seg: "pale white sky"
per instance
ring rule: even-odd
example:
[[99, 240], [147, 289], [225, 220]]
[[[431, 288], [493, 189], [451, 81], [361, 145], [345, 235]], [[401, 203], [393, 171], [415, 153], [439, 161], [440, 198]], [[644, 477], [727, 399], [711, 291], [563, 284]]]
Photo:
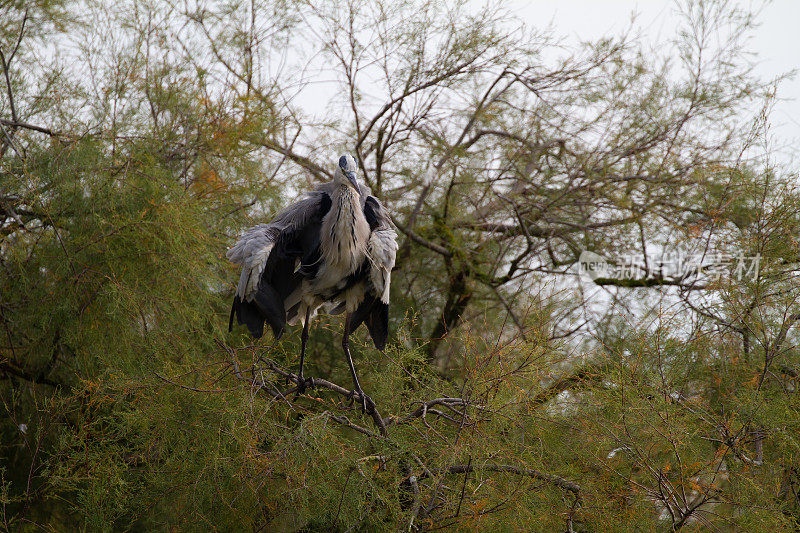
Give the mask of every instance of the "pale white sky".
[[[651, 44], [668, 42], [676, 36], [681, 23], [674, 0], [503, 0], [502, 6], [516, 16], [529, 28], [544, 29], [551, 27], [557, 37], [567, 37], [567, 44], [595, 40], [603, 36], [617, 34], [631, 27], [633, 13], [636, 17], [633, 27]], [[759, 26], [755, 29], [748, 48], [757, 55], [756, 75], [765, 82], [800, 67], [800, 0], [775, 0], [763, 8], [758, 18]], [[778, 161], [795, 170], [800, 162], [800, 74], [786, 81], [779, 86], [776, 102], [772, 111], [770, 133], [773, 140], [771, 148]], [[318, 79], [299, 94], [299, 101], [304, 111], [318, 117], [331, 118], [330, 93], [337, 88], [331, 79]], [[765, 3], [761, 0], [731, 0], [739, 5], [757, 8]], [[473, 0], [471, 6], [478, 9], [485, 0]], [[348, 111], [340, 109], [346, 115]]]
[[[515, 0], [504, 4], [529, 26], [544, 27], [552, 23], [555, 33], [577, 40], [592, 40], [611, 33], [618, 33], [630, 26], [632, 13], [637, 13], [636, 26], [642, 29], [644, 34], [655, 41], [667, 40], [676, 34], [679, 21], [673, 0]], [[800, 0], [775, 0], [765, 7], [758, 18], [760, 25], [755, 31], [750, 45], [753, 52], [758, 53], [757, 75], [766, 80], [800, 68]], [[800, 139], [800, 74], [793, 79], [785, 81], [779, 86], [778, 101], [773, 109], [771, 132], [779, 143], [787, 146], [784, 150], [792, 150], [795, 154], [783, 154], [789, 158], [800, 153], [796, 147]], [[740, 0], [739, 5], [760, 7], [763, 2]]]

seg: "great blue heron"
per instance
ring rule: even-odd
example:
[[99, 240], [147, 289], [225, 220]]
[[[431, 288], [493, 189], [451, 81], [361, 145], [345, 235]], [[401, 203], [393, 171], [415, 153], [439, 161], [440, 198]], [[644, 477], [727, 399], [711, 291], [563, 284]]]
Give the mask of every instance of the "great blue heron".
[[304, 379], [303, 364], [310, 322], [319, 311], [335, 314], [346, 312], [342, 345], [354, 382], [353, 397], [357, 392], [364, 411], [374, 408], [374, 402], [361, 390], [349, 348], [349, 336], [362, 322], [366, 324], [376, 348], [383, 351], [387, 342], [390, 278], [397, 250], [396, 235], [389, 217], [382, 205], [356, 177], [357, 163], [351, 155], [343, 155], [339, 159], [333, 181], [319, 186], [282, 211], [269, 224], [260, 224], [249, 229], [227, 254], [229, 260], [243, 267], [231, 311], [229, 330], [233, 327], [234, 314], [239, 324], [244, 324], [255, 338], [262, 337], [265, 320], [270, 326], [276, 339], [280, 338], [287, 324], [303, 323], [298, 380], [298, 394], [313, 384], [313, 378]]

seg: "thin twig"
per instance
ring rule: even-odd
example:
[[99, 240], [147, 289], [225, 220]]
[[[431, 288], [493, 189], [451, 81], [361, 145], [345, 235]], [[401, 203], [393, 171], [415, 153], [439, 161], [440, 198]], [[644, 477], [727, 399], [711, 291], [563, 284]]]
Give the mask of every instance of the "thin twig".
[[[575, 483], [555, 475], [545, 473], [532, 469], [516, 467], [511, 465], [491, 464], [482, 464], [478, 466], [469, 465], [455, 465], [431, 471], [432, 474], [457, 474], [473, 472], [477, 470], [495, 472], [509, 473], [526, 476], [552, 484], [566, 491], [572, 492], [577, 498], [581, 498], [582, 489], [579, 485]], [[421, 474], [420, 479], [428, 476], [425, 474]]]
[[237, 389], [236, 388], [218, 389], [201, 389], [181, 384], [171, 380], [163, 376], [156, 372], [153, 372], [155, 376], [164, 382], [177, 386], [184, 389], [189, 390], [196, 392], [211, 392], [215, 393], [220, 392], [229, 392]]

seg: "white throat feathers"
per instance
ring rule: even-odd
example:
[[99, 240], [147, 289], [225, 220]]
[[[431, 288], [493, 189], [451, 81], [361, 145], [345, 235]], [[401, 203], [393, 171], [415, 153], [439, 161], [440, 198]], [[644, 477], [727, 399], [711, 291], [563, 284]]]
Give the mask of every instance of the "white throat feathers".
[[334, 191], [331, 208], [322, 221], [321, 234], [321, 249], [326, 265], [325, 270], [331, 272], [321, 272], [317, 280], [322, 281], [326, 274], [335, 272], [339, 275], [348, 275], [354, 273], [361, 265], [365, 259], [369, 240], [370, 229], [361, 207], [359, 194], [355, 189], [343, 184]]

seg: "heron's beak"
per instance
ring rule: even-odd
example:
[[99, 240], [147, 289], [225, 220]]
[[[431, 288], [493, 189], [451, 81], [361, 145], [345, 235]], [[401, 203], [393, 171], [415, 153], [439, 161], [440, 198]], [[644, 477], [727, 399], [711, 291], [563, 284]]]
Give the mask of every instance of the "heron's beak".
[[360, 195], [360, 190], [358, 182], [356, 177], [356, 173], [352, 171], [347, 171], [346, 173], [345, 171], [346, 176], [352, 185], [359, 193]]

